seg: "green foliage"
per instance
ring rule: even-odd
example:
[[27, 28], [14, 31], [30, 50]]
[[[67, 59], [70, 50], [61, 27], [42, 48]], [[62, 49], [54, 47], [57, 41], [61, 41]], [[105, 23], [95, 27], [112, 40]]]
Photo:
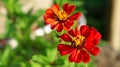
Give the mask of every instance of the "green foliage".
[[[1, 66], [6, 67], [7, 64], [8, 66], [8, 62], [10, 60], [10, 52], [11, 50], [9, 46], [7, 46], [3, 51], [3, 52], [0, 56], [0, 67], [3, 67]], [[7, 61], [5, 60], [9, 60]]]

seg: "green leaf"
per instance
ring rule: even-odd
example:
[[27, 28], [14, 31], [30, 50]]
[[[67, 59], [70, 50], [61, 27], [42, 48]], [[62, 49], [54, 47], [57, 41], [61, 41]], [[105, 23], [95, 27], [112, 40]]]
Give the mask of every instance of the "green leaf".
[[[31, 27], [34, 22], [38, 20], [38, 18], [44, 14], [45, 12], [45, 10], [39, 10], [36, 12], [28, 18], [28, 20], [29, 18], [28, 23], [26, 27], [26, 30]], [[29, 16], [29, 15], [28, 14], [28, 16]]]
[[46, 50], [47, 56], [49, 59], [48, 60], [49, 62], [53, 62], [55, 60], [57, 53], [57, 49], [55, 48], [50, 48], [52, 49], [49, 48], [47, 49]]
[[86, 67], [86, 64], [82, 62], [78, 64], [75, 64], [76, 67]]
[[[10, 46], [6, 46], [5, 51], [4, 49], [3, 53], [0, 58], [0, 63], [6, 66], [7, 65], [10, 58], [11, 49]], [[6, 60], [7, 60], [7, 61], [6, 62]]]
[[60, 66], [64, 66], [64, 64], [65, 64], [63, 59], [59, 57], [57, 57], [59, 58], [55, 61], [56, 65]]
[[40, 28], [43, 28], [45, 25], [44, 21], [40, 20], [37, 20], [37, 23]]
[[32, 16], [33, 8], [32, 8], [25, 14], [28, 16]]
[[20, 65], [21, 63], [21, 67], [31, 67], [31, 65], [27, 62], [21, 62]]
[[31, 62], [31, 67], [42, 67], [39, 63], [33, 62]]
[[32, 58], [32, 60], [38, 63], [43, 64], [48, 64], [49, 62], [48, 58], [46, 56], [40, 55], [34, 55]]

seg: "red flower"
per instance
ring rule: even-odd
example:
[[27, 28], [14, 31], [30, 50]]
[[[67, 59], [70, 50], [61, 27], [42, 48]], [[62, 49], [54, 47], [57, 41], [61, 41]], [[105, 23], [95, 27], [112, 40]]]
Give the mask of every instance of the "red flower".
[[71, 16], [69, 15], [74, 11], [75, 7], [74, 5], [69, 6], [71, 5], [67, 4], [64, 4], [63, 6], [63, 10], [60, 10], [60, 7], [56, 4], [54, 5], [53, 5], [51, 9], [47, 9], [46, 12], [45, 16], [44, 14], [44, 19], [47, 24], [51, 24], [51, 29], [55, 29], [59, 32], [61, 32], [63, 29], [68, 30], [69, 30], [74, 23], [73, 21], [76, 20], [78, 20], [81, 15], [82, 14], [78, 12], [74, 14]]
[[96, 30], [96, 29], [92, 27], [88, 27], [87, 25], [83, 25], [83, 27], [82, 25], [79, 32], [78, 27], [76, 27], [75, 31], [72, 29], [68, 31], [68, 34], [64, 34], [60, 36], [61, 39], [68, 42], [72, 42], [71, 43], [70, 45], [63, 44], [59, 44], [57, 47], [58, 50], [62, 56], [67, 55], [65, 54], [70, 54], [69, 59], [70, 62], [74, 62], [77, 63], [81, 62], [81, 61], [85, 63], [90, 61], [90, 58], [89, 53], [95, 56], [98, 55], [98, 54], [100, 50], [97, 46], [97, 45], [99, 42], [101, 38], [101, 36], [99, 32], [97, 31]]

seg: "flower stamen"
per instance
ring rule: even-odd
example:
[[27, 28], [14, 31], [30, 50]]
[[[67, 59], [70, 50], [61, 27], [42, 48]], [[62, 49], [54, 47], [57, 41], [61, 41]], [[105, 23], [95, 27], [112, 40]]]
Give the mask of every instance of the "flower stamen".
[[82, 45], [83, 42], [85, 38], [86, 37], [80, 35], [76, 37], [73, 37], [72, 41], [73, 41], [74, 46], [76, 46], [76, 48], [79, 44], [79, 46]]
[[68, 14], [64, 11], [59, 11], [57, 14], [59, 20], [64, 21], [68, 18]]

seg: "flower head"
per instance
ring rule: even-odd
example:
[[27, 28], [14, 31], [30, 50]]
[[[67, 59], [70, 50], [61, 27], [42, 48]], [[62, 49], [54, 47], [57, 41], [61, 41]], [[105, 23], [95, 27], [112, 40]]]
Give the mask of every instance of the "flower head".
[[63, 29], [68, 30], [69, 30], [74, 23], [74, 20], [78, 20], [81, 15], [82, 14], [78, 12], [74, 14], [71, 16], [69, 15], [74, 11], [75, 7], [76, 6], [72, 5], [70, 6], [68, 3], [63, 5], [63, 10], [60, 10], [60, 9], [59, 5], [55, 4], [53, 5], [51, 9], [47, 9], [45, 15], [44, 14], [44, 19], [47, 24], [51, 24], [51, 29], [55, 29], [59, 32], [61, 32]]
[[70, 45], [64, 44], [59, 44], [57, 47], [58, 50], [62, 56], [67, 55], [65, 54], [70, 54], [69, 59], [70, 62], [74, 62], [77, 63], [81, 62], [81, 61], [85, 63], [90, 61], [90, 58], [89, 53], [95, 56], [98, 55], [98, 54], [100, 50], [97, 46], [97, 45], [99, 42], [101, 38], [101, 36], [99, 32], [94, 28], [92, 27], [88, 27], [87, 25], [83, 25], [83, 27], [82, 25], [79, 31], [77, 26], [75, 30], [72, 29], [68, 31], [68, 34], [64, 34], [59, 37], [63, 40], [71, 43]]

